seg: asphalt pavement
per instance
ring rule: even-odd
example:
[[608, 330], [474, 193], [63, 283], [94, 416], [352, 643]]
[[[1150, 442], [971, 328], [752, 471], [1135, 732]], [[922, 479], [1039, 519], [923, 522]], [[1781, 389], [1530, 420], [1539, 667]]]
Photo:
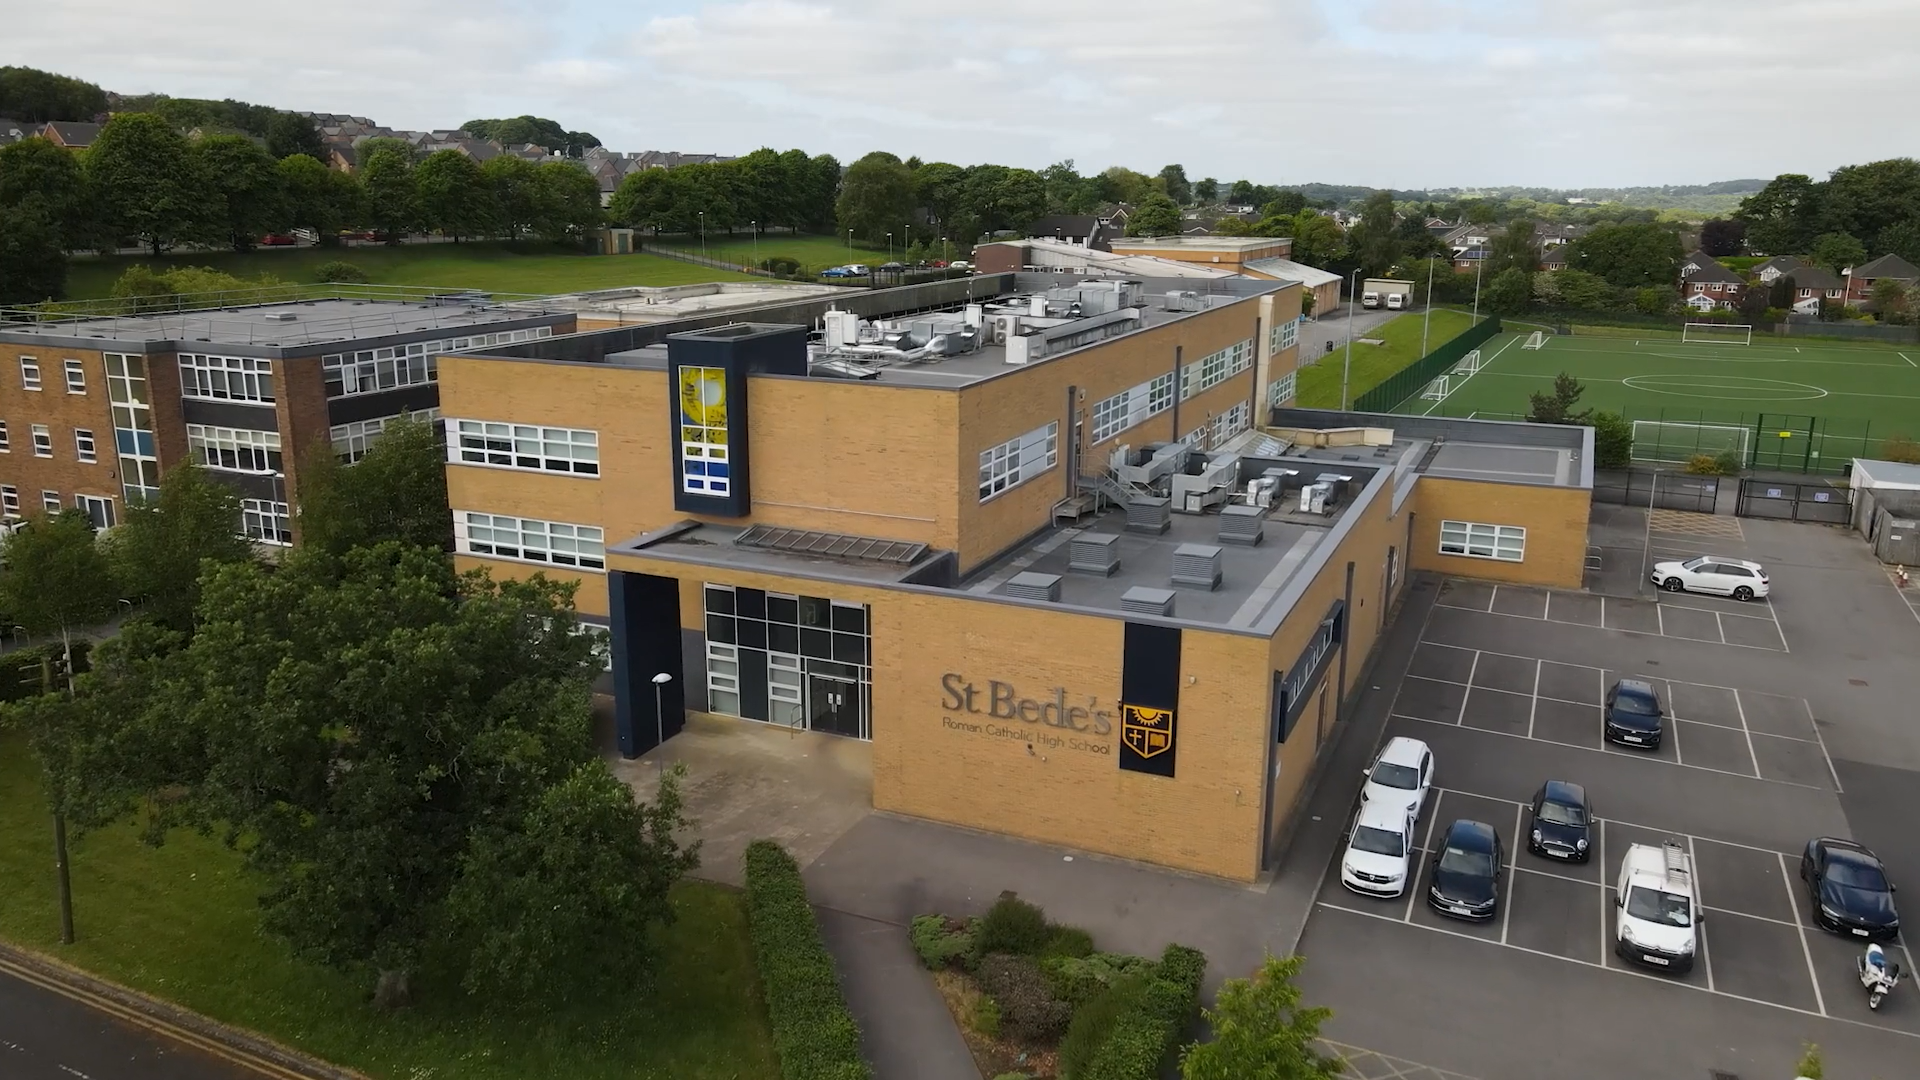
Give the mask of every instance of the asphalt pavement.
[[116, 1018], [75, 997], [21, 977], [0, 966], [0, 1077], [10, 1080], [259, 1080], [262, 1074], [185, 1045], [159, 1033]]

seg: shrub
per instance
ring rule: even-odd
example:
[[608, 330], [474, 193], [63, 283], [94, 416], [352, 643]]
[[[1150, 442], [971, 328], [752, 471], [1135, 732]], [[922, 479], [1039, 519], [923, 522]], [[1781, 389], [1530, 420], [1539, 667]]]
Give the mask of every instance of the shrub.
[[1095, 1055], [1109, 1040], [1116, 1024], [1124, 1017], [1137, 1013], [1151, 979], [1149, 972], [1142, 969], [1101, 987], [1098, 993], [1076, 1010], [1058, 1049], [1058, 1071], [1062, 1080], [1080, 1080], [1085, 1076]]
[[1164, 1064], [1184, 1039], [1186, 1029], [1197, 1008], [1199, 988], [1204, 975], [1205, 957], [1197, 951], [1180, 945], [1169, 945], [1164, 953], [1138, 1002], [1114, 1021], [1108, 1038], [1096, 1050], [1084, 1070], [1075, 1080], [1156, 1080]]
[[1020, 900], [1012, 891], [1003, 893], [975, 927], [976, 947], [979, 954], [1006, 953], [1024, 956], [1038, 955], [1048, 942], [1051, 932], [1042, 910], [1033, 904]]
[[989, 995], [981, 994], [974, 999], [968, 1022], [974, 1031], [989, 1038], [996, 1038], [1000, 1035], [1002, 1015], [997, 1001]]
[[1091, 956], [1094, 951], [1092, 937], [1088, 932], [1077, 927], [1057, 925], [1050, 928], [1050, 935], [1040, 953], [1041, 958], [1081, 958]]
[[975, 975], [980, 987], [997, 1002], [1004, 1032], [1016, 1041], [1031, 1044], [1048, 1043], [1058, 1038], [1065, 1030], [1071, 1018], [1071, 1007], [1054, 995], [1037, 962], [1030, 957], [994, 952], [983, 958]]
[[368, 273], [356, 264], [341, 260], [334, 260], [319, 265], [315, 270], [315, 281], [322, 283], [367, 283], [370, 279]]
[[1920, 442], [1909, 436], [1903, 435], [1895, 435], [1883, 441], [1880, 450], [1880, 457], [1885, 460], [1913, 464], [1920, 464]]
[[1633, 424], [1618, 412], [1597, 411], [1589, 419], [1595, 433], [1595, 467], [1606, 469], [1625, 469], [1630, 467], [1633, 441]]
[[791, 275], [801, 269], [801, 265], [798, 260], [785, 256], [771, 256], [761, 260], [759, 268], [780, 275]]
[[797, 864], [783, 848], [770, 840], [756, 840], [746, 849], [746, 895], [750, 935], [762, 983], [783, 1080], [871, 1080], [871, 1071], [860, 1055], [859, 1031], [847, 1007], [830, 955], [822, 942]]
[[1105, 990], [1129, 975], [1152, 973], [1153, 962], [1143, 957], [1123, 954], [1096, 953], [1086, 957], [1051, 957], [1042, 960], [1042, 967], [1056, 996], [1076, 1007], [1086, 1004]]
[[939, 970], [965, 960], [972, 952], [974, 937], [972, 930], [938, 915], [925, 915], [914, 918], [911, 929], [911, 938], [915, 949], [928, 969]]
[[1695, 454], [1689, 458], [1683, 467], [1684, 472], [1691, 475], [1712, 476], [1725, 475], [1720, 456], [1708, 454]]

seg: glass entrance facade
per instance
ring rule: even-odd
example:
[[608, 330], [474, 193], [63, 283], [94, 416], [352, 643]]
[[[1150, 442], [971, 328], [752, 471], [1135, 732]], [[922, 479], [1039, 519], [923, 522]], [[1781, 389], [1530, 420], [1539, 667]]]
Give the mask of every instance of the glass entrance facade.
[[871, 662], [869, 609], [866, 605], [708, 583], [704, 587], [708, 708], [711, 712], [864, 739], [870, 739]]

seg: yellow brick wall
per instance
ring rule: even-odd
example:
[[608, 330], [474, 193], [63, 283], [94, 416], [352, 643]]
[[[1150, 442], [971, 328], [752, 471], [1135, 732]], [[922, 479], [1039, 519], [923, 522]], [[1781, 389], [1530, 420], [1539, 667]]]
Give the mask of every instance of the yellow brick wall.
[[[1498, 581], [1577, 588], [1583, 583], [1591, 498], [1588, 490], [1464, 480], [1427, 475], [1420, 478], [1409, 504], [1417, 507], [1412, 564], [1416, 569]], [[1523, 562], [1516, 563], [1439, 553], [1440, 523], [1445, 520], [1524, 527], [1527, 531]]]
[[[42, 513], [42, 491], [56, 492], [64, 509], [74, 508], [76, 494], [108, 497], [113, 500], [117, 522], [125, 517], [103, 356], [100, 351], [0, 343], [0, 418], [7, 426], [9, 449], [0, 453], [0, 483], [17, 488], [22, 517]], [[69, 393], [66, 382], [65, 360], [80, 359], [85, 376], [85, 393]], [[40, 391], [25, 390], [20, 363], [22, 356], [35, 358], [40, 372]], [[79, 461], [75, 430], [89, 430], [95, 443], [95, 463]], [[36, 457], [31, 425], [46, 425], [51, 443], [51, 457]]]

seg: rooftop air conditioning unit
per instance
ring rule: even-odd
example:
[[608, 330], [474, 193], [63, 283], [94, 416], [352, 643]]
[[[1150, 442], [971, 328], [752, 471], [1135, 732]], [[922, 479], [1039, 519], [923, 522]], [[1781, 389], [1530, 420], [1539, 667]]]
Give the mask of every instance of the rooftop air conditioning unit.
[[296, 313], [290, 312], [269, 312], [264, 315], [265, 320], [271, 322], [279, 322], [283, 323], [296, 321], [298, 317]]
[[1016, 575], [1007, 581], [1003, 589], [1005, 595], [1024, 599], [1048, 602], [1059, 602], [1061, 594], [1061, 576], [1028, 571]]

